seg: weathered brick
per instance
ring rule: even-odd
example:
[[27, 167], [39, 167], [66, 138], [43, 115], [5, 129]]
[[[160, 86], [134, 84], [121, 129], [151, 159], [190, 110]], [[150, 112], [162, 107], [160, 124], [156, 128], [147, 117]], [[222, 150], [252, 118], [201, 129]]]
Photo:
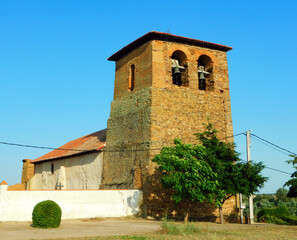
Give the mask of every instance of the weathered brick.
[[[203, 125], [210, 121], [218, 131], [218, 137], [222, 138], [233, 135], [226, 52], [202, 47], [168, 41], [152, 40], [131, 51], [116, 62], [114, 100], [111, 105], [111, 113], [108, 121], [107, 142], [103, 170], [103, 188], [141, 188], [144, 192], [144, 204], [143, 209], [146, 213], [157, 217], [165, 214], [173, 216], [181, 216], [186, 202], [176, 206], [169, 198], [169, 191], [164, 189], [160, 186], [159, 177], [156, 172], [156, 164], [151, 162], [152, 158], [160, 152], [160, 148], [164, 146], [172, 146], [174, 138], [180, 138], [186, 143], [197, 143], [194, 133], [205, 131]], [[188, 70], [188, 87], [172, 85], [171, 68], [171, 57], [175, 50], [182, 51], [186, 56], [186, 63]], [[203, 55], [207, 55], [211, 60], [213, 86], [209, 82], [206, 90], [198, 90], [198, 58]], [[216, 219], [218, 212], [213, 206], [206, 204], [197, 204], [192, 213], [192, 218], [211, 218]], [[132, 92], [128, 88], [129, 69], [133, 63], [135, 67], [135, 87]], [[225, 214], [237, 213], [236, 206], [238, 202], [233, 199], [225, 204], [224, 208]], [[227, 141], [234, 141], [231, 137]]]

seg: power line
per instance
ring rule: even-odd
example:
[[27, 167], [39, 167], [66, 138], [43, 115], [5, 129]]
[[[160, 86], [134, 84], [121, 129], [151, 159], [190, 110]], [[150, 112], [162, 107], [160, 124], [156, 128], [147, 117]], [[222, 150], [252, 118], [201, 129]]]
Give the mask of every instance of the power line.
[[152, 149], [149, 148], [145, 149], [136, 149], [132, 150], [134, 149], [128, 150], [130, 149], [122, 150], [106, 150], [103, 152], [134, 152], [143, 151], [156, 150], [160, 150], [163, 148], [156, 148]]
[[[158, 148], [156, 148], [150, 149], [151, 148], [146, 149], [142, 149], [128, 150], [108, 150], [104, 152], [122, 152], [137, 151], [143, 151], [156, 150], [160, 150], [164, 148], [162, 147]], [[231, 136], [228, 136], [224, 138], [218, 139], [221, 140], [229, 138], [234, 137], [241, 135], [246, 133], [239, 133]], [[163, 146], [166, 147], [172, 147], [170, 146]]]
[[[7, 145], [22, 147], [33, 148], [41, 149], [54, 150], [60, 150], [75, 151], [82, 152], [96, 150], [98, 149], [87, 149], [89, 150], [80, 149], [62, 148], [57, 148], [49, 147], [39, 146], [23, 144], [14, 143], [4, 142], [1, 141], [0, 144]], [[149, 149], [144, 149], [126, 150], [109, 150], [104, 152], [116, 152], [133, 151], [141, 151], [156, 150], [160, 150], [163, 148], [157, 148], [151, 149], [147, 148]], [[224, 139], [238, 136], [243, 134], [245, 133], [240, 133], [238, 134], [237, 134], [220, 139], [218, 140], [222, 140]]]
[[289, 154], [277, 148], [272, 146], [273, 145], [268, 144], [265, 142], [264, 142], [257, 138], [253, 136], [251, 136], [252, 138], [268, 147], [269, 147], [277, 151], [286, 155], [287, 157], [288, 155]]
[[292, 173], [290, 173], [280, 170], [268, 167], [265, 167], [265, 168], [279, 172], [290, 175], [291, 177]]
[[253, 136], [271, 145], [282, 150], [291, 154], [295, 156], [297, 156], [297, 154], [284, 148], [277, 145], [273, 143], [258, 136], [254, 134], [250, 134]]
[[243, 133], [239, 133], [234, 135], [225, 137], [218, 140], [228, 139], [227, 138], [235, 137], [241, 135], [245, 135], [244, 131]]
[[28, 145], [13, 143], [4, 142], [0, 142], [0, 144], [9, 145], [22, 147], [33, 148], [43, 149], [54, 150], [66, 150], [77, 151], [81, 152], [88, 151], [92, 151], [92, 148], [91, 150], [73, 149], [56, 148], [49, 147], [37, 146], [32, 145]]
[[[60, 148], [58, 148], [39, 146], [29, 145], [13, 143], [5, 142], [0, 142], [0, 144], [16, 146], [20, 147], [35, 148], [40, 149], [55, 150], [59, 150], [76, 151], [80, 152], [96, 150], [98, 149], [83, 150], [81, 149]], [[120, 152], [141, 151], [156, 150], [160, 150], [163, 148], [155, 148], [151, 149], [147, 148], [149, 149], [143, 149], [125, 150], [109, 150], [105, 152]], [[292, 174], [281, 170], [280, 170], [268, 167], [264, 167], [266, 168], [275, 171], [290, 175]], [[246, 133], [240, 133], [220, 139], [221, 140], [229, 138], [234, 137], [241, 135], [243, 135]], [[250, 135], [252, 135], [262, 140], [262, 138], [259, 137], [253, 134]], [[281, 152], [279, 149], [272, 147], [274, 149]], [[286, 151], [296, 155], [296, 154], [287, 150]], [[261, 142], [264, 144], [268, 146], [270, 146], [268, 144]], [[274, 144], [269, 142], [272, 145], [278, 146]], [[262, 141], [268, 142], [268, 141], [263, 139], [264, 140]], [[278, 147], [282, 149], [284, 148]]]

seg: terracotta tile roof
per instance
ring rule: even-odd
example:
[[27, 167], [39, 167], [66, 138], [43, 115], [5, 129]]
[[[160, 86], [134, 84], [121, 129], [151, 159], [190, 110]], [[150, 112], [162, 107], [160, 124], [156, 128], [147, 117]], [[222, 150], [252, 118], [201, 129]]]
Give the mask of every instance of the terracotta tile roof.
[[174, 42], [187, 44], [197, 46], [213, 49], [218, 50], [224, 51], [226, 52], [232, 49], [232, 47], [224, 46], [226, 45], [217, 44], [200, 40], [180, 36], [167, 33], [159, 32], [155, 31], [151, 31], [139, 38], [129, 44], [108, 58], [109, 61], [117, 61], [123, 57], [136, 48], [152, 40], [157, 40]]
[[54, 150], [42, 156], [31, 161], [33, 163], [63, 158], [87, 153], [99, 151], [104, 147], [106, 140], [106, 129], [99, 131], [82, 137], [75, 140], [73, 140]]

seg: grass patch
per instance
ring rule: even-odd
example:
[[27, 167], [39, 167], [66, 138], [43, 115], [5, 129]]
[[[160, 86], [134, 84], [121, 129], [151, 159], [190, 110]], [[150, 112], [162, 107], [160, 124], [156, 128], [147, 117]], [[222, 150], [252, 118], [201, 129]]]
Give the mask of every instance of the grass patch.
[[289, 240], [297, 239], [297, 226], [268, 224], [257, 224], [253, 225], [241, 224], [224, 224], [224, 225], [212, 223], [198, 222], [192, 222], [188, 224], [178, 222], [164, 221], [159, 223], [162, 227], [162, 231], [143, 233], [138, 233], [121, 236], [100, 236], [92, 237], [70, 238], [60, 238], [64, 240], [124, 240], [122, 239], [131, 240], [183, 240], [187, 239], [192, 240], [249, 240], [251, 239], [256, 240]]
[[198, 233], [200, 232], [200, 229], [194, 225], [190, 223], [184, 224], [179, 224], [169, 221], [167, 221], [166, 219], [162, 222], [161, 226], [164, 233], [172, 235], [188, 235]]
[[131, 240], [144, 240], [148, 238], [141, 236], [140, 236], [121, 236], [120, 239]]

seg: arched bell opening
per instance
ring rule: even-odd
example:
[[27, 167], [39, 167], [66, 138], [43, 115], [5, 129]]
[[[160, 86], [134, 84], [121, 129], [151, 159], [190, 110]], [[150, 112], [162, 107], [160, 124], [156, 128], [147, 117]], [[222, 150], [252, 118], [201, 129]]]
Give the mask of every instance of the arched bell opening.
[[188, 76], [187, 57], [184, 52], [178, 50], [174, 52], [173, 53], [171, 57], [172, 69], [172, 83], [179, 86], [183, 86], [188, 87], [189, 83]]
[[199, 90], [209, 91], [213, 91], [214, 89], [213, 70], [213, 63], [210, 57], [206, 55], [203, 55], [199, 57], [198, 62], [198, 79], [199, 81], [198, 86]]

